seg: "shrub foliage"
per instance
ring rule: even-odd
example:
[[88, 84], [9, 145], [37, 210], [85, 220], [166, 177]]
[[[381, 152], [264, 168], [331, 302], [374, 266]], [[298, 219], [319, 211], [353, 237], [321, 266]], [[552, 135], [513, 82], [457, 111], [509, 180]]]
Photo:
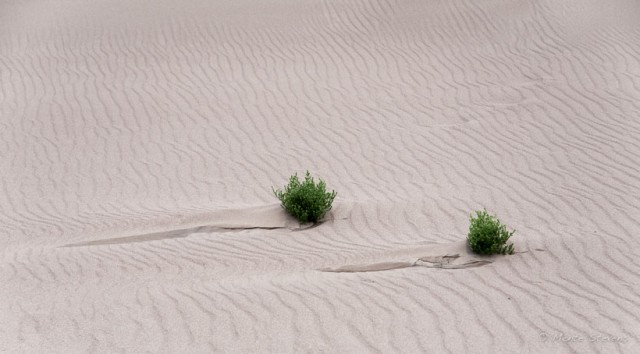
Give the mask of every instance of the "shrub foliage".
[[476, 211], [476, 216], [471, 215], [470, 220], [470, 225], [467, 242], [473, 252], [484, 255], [499, 254], [513, 254], [513, 244], [507, 244], [508, 239], [515, 233], [515, 230], [508, 232], [506, 226], [501, 224], [500, 220], [495, 216], [490, 215], [486, 210], [481, 211]]
[[316, 222], [323, 218], [327, 212], [331, 209], [333, 200], [337, 194], [335, 191], [330, 192], [326, 192], [326, 186], [325, 182], [319, 179], [317, 185], [307, 170], [304, 180], [301, 182], [296, 174], [290, 177], [288, 185], [284, 186], [284, 190], [277, 190], [273, 189], [274, 194], [281, 202], [283, 208], [302, 223], [311, 222]]

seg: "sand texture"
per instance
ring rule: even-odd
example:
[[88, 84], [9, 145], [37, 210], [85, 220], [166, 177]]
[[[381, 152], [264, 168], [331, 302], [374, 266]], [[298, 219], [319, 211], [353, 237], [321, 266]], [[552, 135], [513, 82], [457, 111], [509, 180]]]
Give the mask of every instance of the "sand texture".
[[[640, 2], [633, 0], [95, 0], [0, 0], [0, 353], [640, 353]], [[282, 188], [291, 174], [309, 171], [339, 193], [332, 211], [320, 225], [300, 225], [281, 209], [271, 187]], [[514, 256], [479, 257], [465, 247], [470, 212], [484, 207], [516, 231]]]

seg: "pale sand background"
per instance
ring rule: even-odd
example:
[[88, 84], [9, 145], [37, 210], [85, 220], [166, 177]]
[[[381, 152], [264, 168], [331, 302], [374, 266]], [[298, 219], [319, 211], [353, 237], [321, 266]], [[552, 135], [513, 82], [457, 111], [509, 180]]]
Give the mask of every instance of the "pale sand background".
[[[88, 1], [0, 0], [0, 352], [92, 353], [97, 352], [334, 352], [463, 353], [640, 352], [640, 3], [634, 0], [494, 1], [461, 0], [405, 1], [346, 0]], [[470, 211], [484, 206], [518, 230], [514, 240], [519, 253], [480, 267], [453, 270], [416, 267], [368, 273], [329, 273], [318, 269], [415, 259], [434, 244], [464, 241]], [[335, 212], [321, 226], [299, 230], [278, 209], [270, 187], [283, 185], [290, 174], [308, 169], [339, 192]], [[541, 342], [541, 332], [583, 338], [570, 343]], [[590, 334], [623, 337], [624, 343], [590, 342]], [[240, 227], [232, 231], [211, 226]]]

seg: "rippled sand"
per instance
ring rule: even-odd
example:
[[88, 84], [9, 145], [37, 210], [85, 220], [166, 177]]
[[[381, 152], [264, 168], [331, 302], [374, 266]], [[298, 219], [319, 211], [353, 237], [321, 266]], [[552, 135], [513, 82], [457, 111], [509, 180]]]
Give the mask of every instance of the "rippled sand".
[[[475, 353], [640, 353], [640, 2], [629, 0], [594, 1], [456, 0], [401, 1], [337, 0], [31, 1], [0, 1], [0, 351], [10, 353], [185, 352], [256, 353]], [[333, 212], [319, 226], [300, 225], [282, 211], [270, 188], [283, 186], [291, 173], [309, 170], [338, 192]], [[464, 247], [470, 212], [485, 207], [517, 231], [513, 238], [517, 254], [505, 257], [476, 257]]]

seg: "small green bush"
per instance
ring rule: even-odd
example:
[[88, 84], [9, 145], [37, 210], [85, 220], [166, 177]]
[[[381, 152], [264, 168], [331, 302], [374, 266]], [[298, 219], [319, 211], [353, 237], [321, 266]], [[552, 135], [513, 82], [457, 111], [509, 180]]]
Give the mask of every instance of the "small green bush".
[[478, 254], [486, 255], [499, 254], [513, 254], [513, 244], [505, 244], [508, 240], [515, 232], [515, 230], [509, 232], [505, 226], [496, 217], [488, 214], [486, 210], [480, 211], [476, 211], [476, 218], [471, 214], [470, 221], [470, 225], [467, 242], [472, 251]]
[[331, 209], [333, 200], [337, 194], [336, 191], [326, 192], [326, 183], [320, 179], [317, 185], [307, 170], [303, 183], [299, 181], [297, 174], [290, 177], [289, 184], [284, 187], [284, 191], [273, 189], [274, 194], [281, 202], [283, 208], [302, 223], [311, 222], [316, 222], [324, 217], [325, 214]]

